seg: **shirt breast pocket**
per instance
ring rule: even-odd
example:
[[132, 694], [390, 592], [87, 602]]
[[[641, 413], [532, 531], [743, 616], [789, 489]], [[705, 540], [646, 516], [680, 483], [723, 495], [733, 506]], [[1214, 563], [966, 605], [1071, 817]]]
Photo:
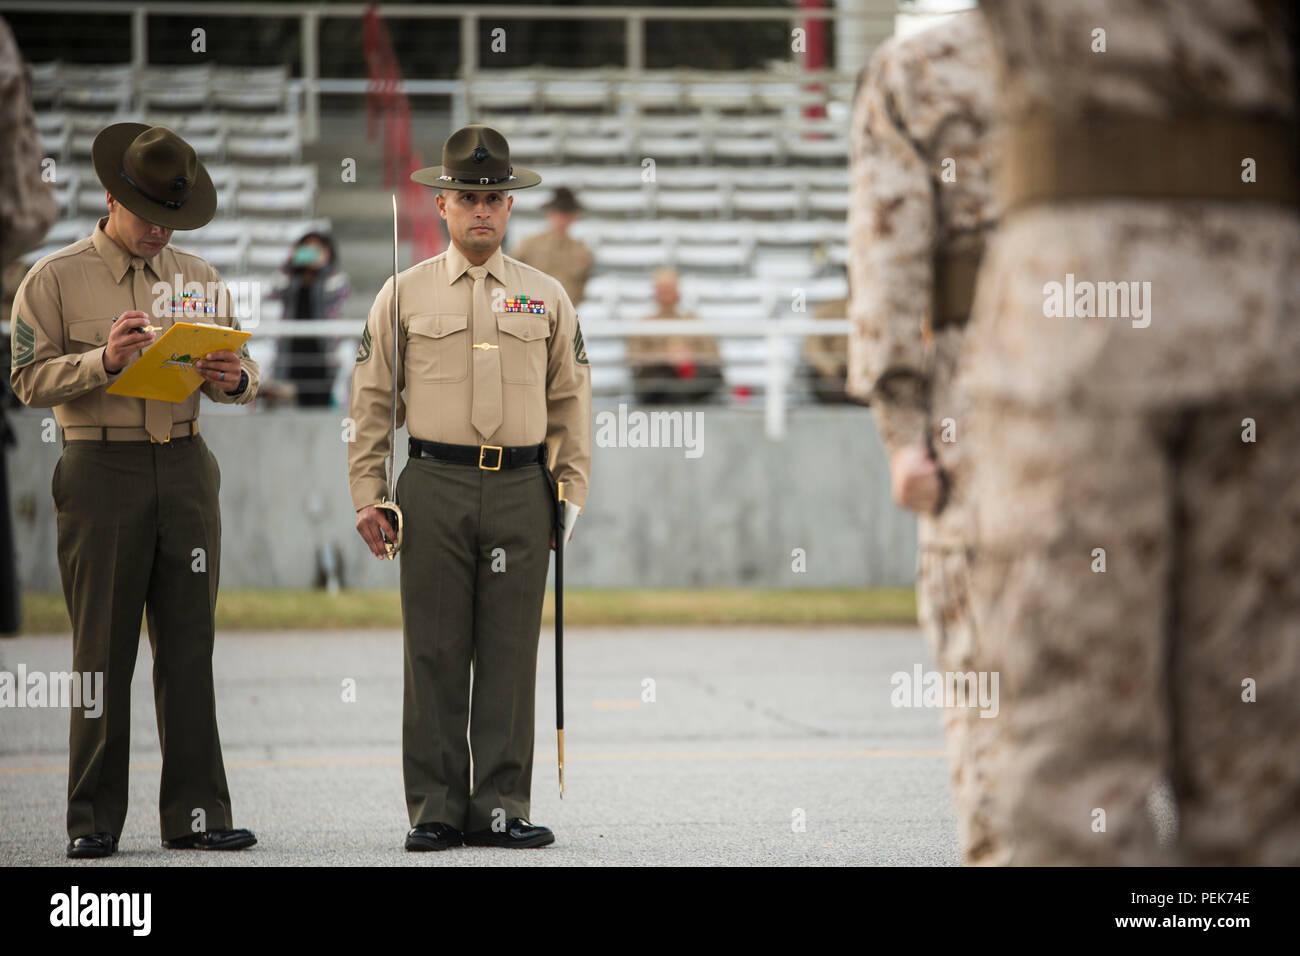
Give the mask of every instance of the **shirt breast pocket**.
[[500, 334], [498, 338], [501, 354], [502, 381], [511, 383], [534, 385], [543, 383], [547, 361], [547, 339], [550, 333], [550, 325], [546, 315], [534, 313], [502, 313], [497, 315], [497, 323]]
[[405, 363], [407, 382], [416, 381], [445, 383], [463, 381], [468, 375], [469, 334], [467, 330], [468, 318], [466, 313], [444, 313], [411, 314], [408, 321]]
[[107, 345], [110, 331], [115, 319], [109, 318], [82, 319], [69, 322], [66, 327], [66, 353], [71, 354], [88, 352], [93, 349]]

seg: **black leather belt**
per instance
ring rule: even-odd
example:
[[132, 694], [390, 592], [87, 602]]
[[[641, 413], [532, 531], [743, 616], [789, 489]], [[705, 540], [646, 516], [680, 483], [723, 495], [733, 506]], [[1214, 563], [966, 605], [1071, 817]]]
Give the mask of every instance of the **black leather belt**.
[[467, 445], [442, 443], [409, 438], [409, 457], [448, 463], [476, 466], [483, 470], [496, 471], [502, 468], [510, 469], [545, 462], [547, 454], [545, 443], [523, 446]]

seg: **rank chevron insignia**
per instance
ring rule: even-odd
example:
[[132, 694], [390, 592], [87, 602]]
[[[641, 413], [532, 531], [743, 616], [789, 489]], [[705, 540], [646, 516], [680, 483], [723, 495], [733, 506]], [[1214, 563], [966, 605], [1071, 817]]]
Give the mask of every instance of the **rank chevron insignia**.
[[363, 333], [359, 346], [356, 361], [356, 365], [362, 363], [368, 360], [371, 354], [372, 348], [372, 342], [369, 327], [367, 326]]
[[34, 330], [22, 317], [18, 315], [14, 331], [15, 350], [12, 357], [12, 367], [17, 368], [28, 364], [34, 360], [35, 346], [35, 335]]
[[574, 353], [575, 361], [580, 365], [589, 365], [582, 333], [580, 326], [577, 324], [574, 339]]

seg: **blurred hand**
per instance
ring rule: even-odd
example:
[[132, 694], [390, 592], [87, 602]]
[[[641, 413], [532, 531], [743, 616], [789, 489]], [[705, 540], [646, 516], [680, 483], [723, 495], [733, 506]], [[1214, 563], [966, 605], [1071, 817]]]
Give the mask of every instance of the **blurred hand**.
[[363, 538], [374, 556], [380, 559], [386, 558], [387, 554], [384, 538], [385, 535], [388, 541], [395, 541], [396, 533], [380, 508], [371, 504], [357, 512], [356, 529]]
[[893, 498], [900, 507], [921, 514], [933, 514], [938, 505], [942, 490], [941, 476], [937, 465], [926, 446], [918, 444], [906, 446], [897, 450], [890, 458], [891, 485]]

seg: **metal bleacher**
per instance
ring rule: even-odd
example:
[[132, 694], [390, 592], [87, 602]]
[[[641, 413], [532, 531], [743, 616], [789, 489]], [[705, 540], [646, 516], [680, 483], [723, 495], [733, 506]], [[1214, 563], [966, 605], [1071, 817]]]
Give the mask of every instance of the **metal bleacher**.
[[[773, 351], [785, 368], [797, 368], [802, 335], [755, 336], [755, 324], [808, 317], [819, 303], [846, 296], [847, 126], [851, 80], [835, 73], [794, 77], [778, 70], [731, 74], [676, 70], [639, 72], [480, 69], [464, 80], [464, 118], [496, 127], [509, 137], [515, 162], [541, 170], [546, 185], [516, 194], [510, 241], [545, 228], [543, 207], [559, 184], [577, 190], [587, 211], [573, 231], [595, 251], [596, 269], [579, 312], [596, 333], [587, 337], [595, 389], [605, 395], [624, 395], [630, 389], [621, 334], [599, 334], [600, 323], [641, 319], [652, 312], [651, 273], [666, 266], [681, 273], [682, 308], [716, 327], [729, 385], [757, 395], [772, 387]], [[45, 63], [34, 65], [33, 84], [40, 133], [57, 172], [53, 183], [63, 216], [33, 259], [88, 234], [104, 207], [104, 192], [89, 162], [94, 135], [108, 123], [129, 120], [170, 126], [194, 144], [217, 186], [221, 215], [205, 228], [177, 235], [174, 242], [203, 256], [229, 280], [256, 283], [265, 291], [293, 241], [309, 229], [329, 229], [329, 221], [314, 217], [320, 187], [316, 165], [304, 161], [299, 106], [284, 68], [230, 69], [209, 65], [179, 67]], [[276, 303], [262, 302], [264, 320], [278, 319]], [[800, 381], [783, 384], [799, 397]]]
[[53, 62], [33, 65], [33, 94], [37, 125], [48, 159], [54, 161], [54, 189], [62, 215], [42, 246], [25, 257], [31, 261], [89, 234], [104, 211], [105, 191], [89, 162], [94, 137], [102, 128], [115, 122], [134, 121], [167, 126], [182, 134], [195, 148], [217, 187], [220, 216], [203, 228], [176, 235], [175, 244], [201, 254], [229, 280], [261, 280], [261, 288], [270, 288], [265, 278], [283, 263], [291, 243], [309, 229], [329, 228], [329, 222], [313, 218], [318, 188], [316, 166], [302, 161], [302, 143], [295, 99], [288, 94], [286, 68], [226, 69], [209, 65], [134, 69], [130, 64], [84, 65]]
[[[729, 384], [757, 394], [769, 383], [769, 340], [753, 337], [753, 325], [812, 312], [818, 303], [846, 297], [847, 127], [851, 82], [831, 76], [820, 83], [795, 82], [779, 73], [701, 74], [689, 71], [645, 71], [634, 81], [608, 69], [589, 72], [532, 70], [479, 72], [466, 87], [471, 120], [494, 126], [510, 139], [513, 160], [543, 173], [544, 186], [516, 194], [510, 232], [515, 239], [545, 228], [542, 208], [558, 185], [576, 190], [586, 211], [571, 231], [595, 252], [595, 273], [578, 308], [585, 325], [641, 319], [654, 311], [650, 277], [657, 268], [673, 268], [681, 274], [682, 308], [708, 322], [747, 328], [749, 336], [718, 336]], [[629, 386], [620, 337], [587, 336], [596, 390], [621, 395]], [[801, 337], [776, 339], [782, 362], [797, 367]]]

